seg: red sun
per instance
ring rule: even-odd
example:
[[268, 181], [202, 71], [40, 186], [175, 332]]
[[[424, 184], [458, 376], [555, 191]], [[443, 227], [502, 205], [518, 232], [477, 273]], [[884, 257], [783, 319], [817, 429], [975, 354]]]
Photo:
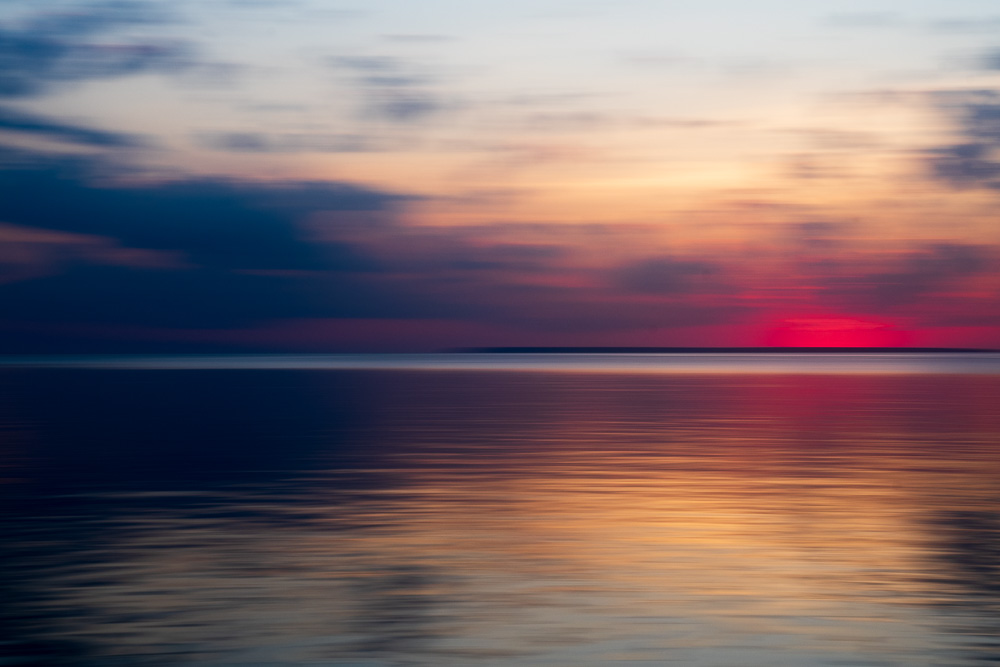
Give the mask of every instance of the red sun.
[[780, 320], [766, 335], [764, 345], [778, 347], [898, 347], [905, 346], [908, 338], [905, 332], [887, 323], [844, 317], [803, 317]]

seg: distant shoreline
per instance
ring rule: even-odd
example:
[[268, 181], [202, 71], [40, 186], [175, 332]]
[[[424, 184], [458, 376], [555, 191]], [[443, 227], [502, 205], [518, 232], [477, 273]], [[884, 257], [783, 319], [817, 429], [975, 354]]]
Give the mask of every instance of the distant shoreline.
[[942, 353], [953, 354], [998, 353], [1000, 350], [992, 349], [909, 347], [486, 347], [482, 348], [459, 348], [445, 351], [456, 353], [474, 353], [585, 354], [709, 354], [713, 353], [726, 354], [849, 354], [869, 353], [887, 354]]

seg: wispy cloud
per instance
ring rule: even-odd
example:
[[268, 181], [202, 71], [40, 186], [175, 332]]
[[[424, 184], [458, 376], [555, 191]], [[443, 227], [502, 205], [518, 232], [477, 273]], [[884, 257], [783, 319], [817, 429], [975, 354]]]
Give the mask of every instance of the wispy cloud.
[[123, 148], [140, 146], [145, 143], [142, 138], [130, 134], [97, 129], [86, 126], [59, 121], [42, 115], [20, 111], [6, 107], [0, 106], [0, 131], [20, 133], [73, 143], [105, 148]]
[[357, 89], [363, 100], [361, 113], [365, 116], [379, 118], [398, 123], [411, 123], [424, 120], [452, 105], [443, 96], [434, 90], [431, 76], [414, 64], [398, 58], [386, 56], [353, 56], [332, 57], [326, 62], [333, 70], [347, 73], [350, 80]]
[[127, 2], [110, 2], [83, 6], [73, 11], [36, 13], [17, 23], [0, 26], [0, 96], [14, 98], [40, 95], [59, 85], [88, 80], [118, 77], [150, 71], [174, 70], [187, 61], [190, 55], [190, 48], [187, 44], [130, 39], [113, 39], [116, 29], [126, 26], [164, 21], [164, 16], [155, 5]]

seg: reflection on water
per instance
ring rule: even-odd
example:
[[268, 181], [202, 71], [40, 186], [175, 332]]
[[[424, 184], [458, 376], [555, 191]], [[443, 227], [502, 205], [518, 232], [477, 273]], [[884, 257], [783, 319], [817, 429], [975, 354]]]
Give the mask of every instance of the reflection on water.
[[8, 369], [1, 377], [5, 488], [5, 621], [14, 631], [2, 649], [19, 664], [95, 665], [776, 665], [970, 665], [1000, 661], [1000, 377], [988, 375], [641, 375], [478, 372]]
[[160, 356], [0, 357], [0, 367], [56, 367], [179, 370], [237, 369], [332, 370], [464, 370], [468, 371], [603, 372], [646, 374], [937, 374], [1000, 374], [1000, 352], [991, 351], [942, 353], [905, 351], [901, 349], [895, 352], [785, 353], [780, 352], [728, 353], [664, 353], [646, 352], [624, 353], [431, 353], [405, 354], [305, 354]]

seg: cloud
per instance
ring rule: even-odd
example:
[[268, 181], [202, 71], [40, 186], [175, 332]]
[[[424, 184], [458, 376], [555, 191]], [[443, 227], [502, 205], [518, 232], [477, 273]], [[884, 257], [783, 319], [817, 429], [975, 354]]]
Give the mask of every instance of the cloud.
[[1000, 142], [1000, 94], [996, 91], [979, 91], [963, 95], [956, 105], [959, 116], [959, 127], [966, 136], [993, 144]]
[[362, 116], [377, 118], [397, 123], [410, 123], [422, 121], [451, 106], [448, 102], [430, 87], [431, 78], [412, 64], [397, 58], [385, 56], [344, 56], [331, 58], [326, 63], [336, 71], [348, 73], [354, 85], [359, 88], [362, 98]]
[[182, 252], [195, 265], [220, 269], [321, 270], [361, 271], [374, 269], [374, 264], [348, 244], [332, 242], [321, 246], [303, 241], [298, 224], [311, 211], [381, 211], [391, 208], [402, 197], [356, 186], [332, 183], [287, 183], [274, 186], [207, 179], [192, 179], [165, 183], [97, 186], [89, 182], [85, 163], [46, 161], [37, 164], [0, 171], [0, 187], [6, 194], [0, 201], [0, 220], [23, 226], [107, 237], [131, 247]]
[[238, 272], [207, 268], [172, 269], [99, 265], [80, 265], [61, 273], [0, 286], [0, 306], [7, 322], [72, 325], [138, 326], [203, 329], [244, 327], [275, 320], [309, 318], [369, 319], [376, 318], [469, 317], [471, 310], [393, 282], [383, 284], [366, 274], [332, 273], [309, 274]]
[[855, 270], [819, 279], [818, 284], [828, 297], [859, 307], [880, 309], [909, 306], [919, 301], [925, 301], [934, 294], [958, 288], [963, 280], [989, 270], [996, 270], [995, 248], [991, 246], [954, 243], [937, 243], [926, 245], [895, 260], [896, 266], [892, 266], [892, 258], [885, 262], [891, 266], [879, 271], [863, 272]]
[[[385, 265], [358, 243], [340, 240], [337, 227], [343, 217], [345, 236], [364, 239], [367, 231], [358, 227], [359, 220], [367, 220], [371, 230], [385, 235], [393, 208], [407, 197], [352, 185], [321, 182], [254, 183], [197, 178], [161, 183], [96, 183], [90, 177], [96, 163], [84, 160], [22, 159], [20, 163], [12, 160], [0, 172], [0, 188], [8, 195], [0, 199], [1, 237], [18, 242], [18, 252], [0, 254], [0, 275], [9, 281], [0, 287], [0, 308], [6, 321], [52, 325], [138, 326], [182, 328], [232, 328], [279, 319], [312, 318], [408, 318], [468, 315], [474, 309], [421, 290], [395, 267]], [[306, 239], [305, 219], [322, 213], [325, 234], [322, 243]]]
[[207, 147], [219, 150], [234, 152], [276, 152], [272, 141], [265, 134], [253, 132], [219, 132], [205, 134], [200, 137], [199, 143]]
[[981, 64], [984, 69], [991, 70], [1000, 70], [1000, 51], [995, 51], [985, 55], [982, 59]]
[[90, 127], [58, 121], [41, 115], [23, 112], [0, 106], [0, 131], [15, 132], [89, 146], [105, 148], [123, 148], [140, 146], [143, 142], [134, 135], [95, 129]]
[[[568, 247], [554, 243], [509, 242], [497, 239], [494, 231], [488, 228], [473, 227], [467, 228], [457, 227], [438, 230], [401, 229], [390, 237], [381, 241], [379, 251], [387, 257], [396, 271], [403, 273], [420, 273], [437, 276], [458, 273], [505, 273], [522, 279], [525, 275], [551, 272], [559, 269], [562, 261], [571, 255]], [[472, 280], [472, 276], [466, 276], [465, 280]]]
[[454, 268], [473, 270], [534, 271], [543, 271], [549, 268], [552, 262], [566, 255], [568, 250], [560, 246], [554, 245], [530, 244], [500, 243], [486, 246], [471, 245], [461, 248], [461, 257], [453, 258], [449, 265]]
[[933, 175], [955, 187], [972, 187], [983, 186], [1000, 189], [1000, 163], [993, 159], [993, 148], [987, 143], [968, 143], [948, 146], [935, 150], [929, 160], [930, 167]]
[[180, 268], [186, 266], [174, 252], [124, 247], [110, 239], [98, 236], [59, 232], [0, 224], [0, 282], [11, 282], [47, 275], [56, 269], [71, 265], [96, 264], [136, 267]]
[[[996, 269], [997, 250], [992, 246], [938, 241], [889, 253], [850, 239], [846, 223], [812, 220], [790, 226], [792, 238], [756, 258], [727, 251], [656, 252], [635, 239], [641, 231], [611, 226], [542, 224], [424, 227], [407, 225], [398, 214], [410, 197], [341, 182], [253, 182], [190, 177], [166, 182], [126, 182], [94, 178], [97, 161], [23, 157], [1, 169], [0, 240], [17, 247], [0, 257], [0, 313], [19, 330], [71, 331], [80, 326], [108, 332], [144, 327], [165, 331], [253, 329], [298, 320], [381, 320], [397, 322], [400, 341], [406, 338], [405, 321], [438, 320], [566, 336], [738, 323], [755, 309], [779, 306], [791, 294], [819, 306], [920, 315], [950, 294], [976, 296], [967, 288]], [[594, 256], [595, 243], [615, 245], [616, 265], [608, 269], [609, 256]]]
[[674, 257], [662, 256], [643, 259], [626, 265], [618, 269], [614, 275], [614, 282], [620, 287], [631, 293], [661, 295], [673, 295], [690, 294], [719, 288], [718, 276], [721, 272], [720, 266], [703, 260], [682, 259]]
[[[0, 188], [12, 195], [0, 200], [0, 218], [16, 225], [19, 236], [52, 246], [46, 253], [22, 253], [7, 285], [0, 285], [0, 308], [8, 322], [57, 330], [83, 326], [117, 330], [127, 326], [167, 329], [238, 329], [300, 319], [417, 321], [432, 319], [517, 327], [538, 331], [605, 331], [723, 321], [729, 309], [682, 302], [655, 310], [594, 285], [601, 271], [574, 266], [573, 247], [564, 227], [515, 232], [503, 225], [431, 230], [393, 223], [393, 212], [407, 197], [347, 184], [310, 182], [254, 183], [197, 178], [157, 183], [121, 183], [92, 181], [93, 161], [37, 160], [0, 169]], [[675, 259], [674, 274], [659, 273], [635, 284], [641, 290], [668, 290], [665, 280], [692, 280], [709, 265]], [[672, 285], [674, 292], [697, 291]]]
[[287, 133], [275, 134], [256, 132], [215, 132], [198, 135], [197, 140], [200, 144], [216, 150], [241, 153], [279, 153], [312, 152], [333, 153], [367, 152], [378, 149], [368, 137], [356, 134], [308, 133]]
[[967, 91], [941, 93], [936, 96], [953, 118], [960, 141], [931, 151], [928, 161], [932, 175], [954, 187], [979, 187], [1000, 188], [1000, 92], [992, 90], [971, 90]]
[[0, 97], [14, 98], [41, 95], [57, 85], [78, 81], [116, 77], [150, 71], [174, 70], [189, 59], [189, 47], [176, 43], [154, 43], [146, 41], [96, 41], [97, 37], [127, 25], [161, 22], [165, 19], [147, 4], [127, 2], [111, 2], [86, 6], [75, 11], [36, 14], [16, 25], [0, 26]]
[[567, 290], [561, 294], [557, 292], [523, 300], [519, 307], [503, 314], [503, 318], [494, 318], [497, 323], [520, 325], [534, 330], [565, 333], [629, 331], [637, 330], [731, 324], [740, 320], [749, 310], [739, 305], [702, 303], [696, 300], [679, 301], [652, 306], [648, 303], [617, 298], [597, 298], [591, 293]]
[[120, 325], [124, 324], [196, 328], [234, 326], [271, 318], [294, 317], [308, 311], [294, 280], [213, 270], [164, 270], [82, 265], [63, 273], [8, 285], [0, 291], [0, 304], [8, 320], [24, 322]]
[[946, 18], [934, 20], [928, 23], [927, 27], [932, 31], [946, 33], [996, 33], [1000, 28], [1000, 17], [994, 16], [982, 16], [973, 18], [964, 17], [960, 18]]

